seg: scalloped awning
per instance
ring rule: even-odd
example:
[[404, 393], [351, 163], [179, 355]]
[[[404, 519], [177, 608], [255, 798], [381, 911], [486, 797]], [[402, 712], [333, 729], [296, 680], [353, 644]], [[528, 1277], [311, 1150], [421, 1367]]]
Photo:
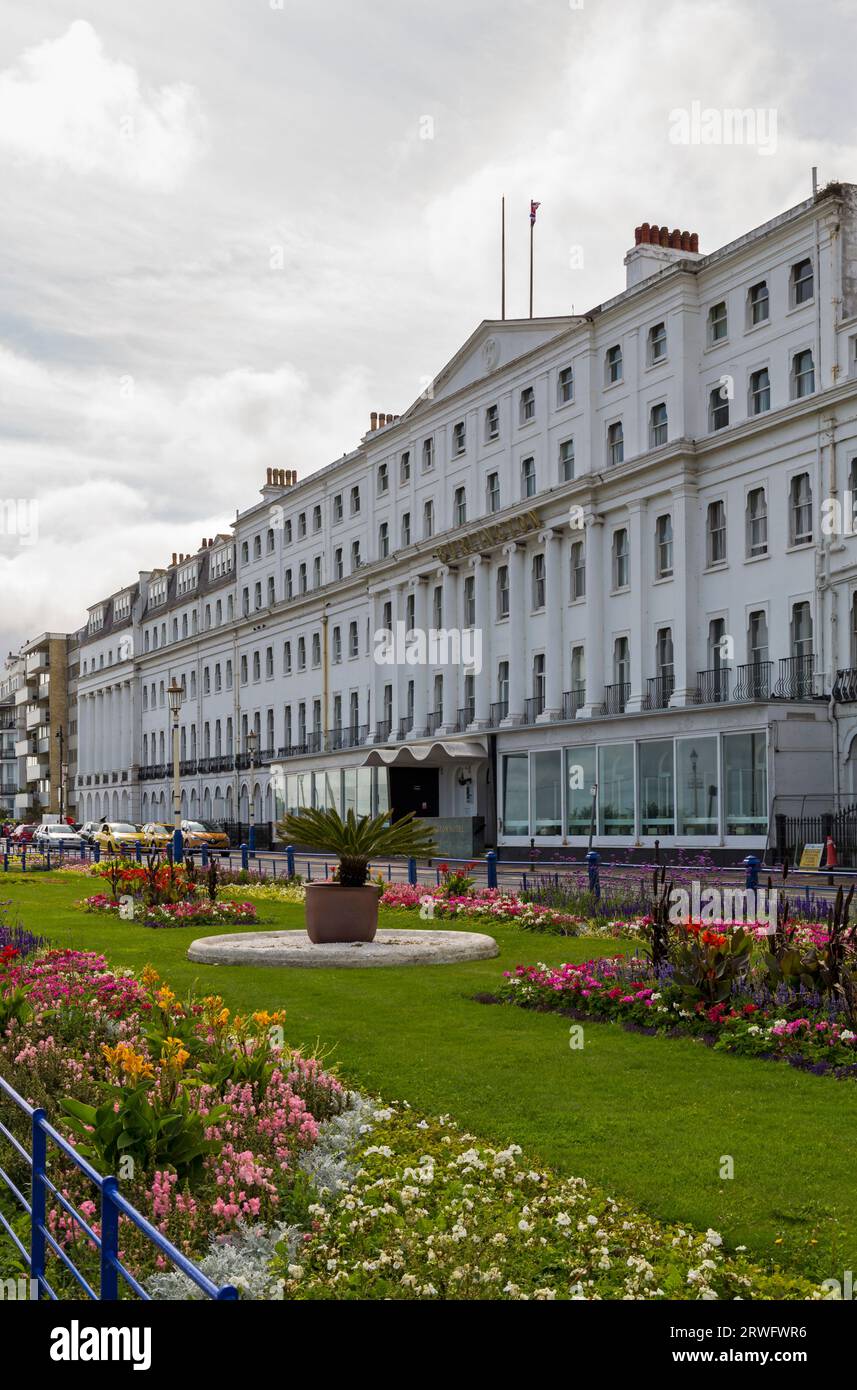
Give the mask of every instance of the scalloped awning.
[[441, 740], [392, 748], [373, 748], [367, 755], [362, 765], [366, 767], [380, 767], [444, 766], [487, 759], [487, 747], [483, 739], [465, 740]]

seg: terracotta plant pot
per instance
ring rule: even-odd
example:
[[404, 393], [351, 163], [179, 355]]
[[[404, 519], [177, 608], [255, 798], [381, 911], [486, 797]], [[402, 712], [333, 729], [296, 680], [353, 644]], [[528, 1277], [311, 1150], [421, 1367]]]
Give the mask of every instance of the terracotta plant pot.
[[377, 932], [380, 889], [375, 885], [350, 887], [332, 883], [307, 883], [306, 888], [305, 910], [307, 935], [314, 944], [360, 942], [372, 942]]

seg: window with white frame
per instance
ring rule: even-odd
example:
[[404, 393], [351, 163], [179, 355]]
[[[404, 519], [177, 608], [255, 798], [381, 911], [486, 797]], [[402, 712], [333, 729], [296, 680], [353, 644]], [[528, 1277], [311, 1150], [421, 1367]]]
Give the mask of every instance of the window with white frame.
[[429, 437], [423, 440], [422, 451], [422, 465], [423, 471], [428, 471], [432, 469], [434, 464], [434, 442], [433, 437]]
[[490, 513], [500, 510], [500, 490], [499, 473], [493, 472], [488, 475], [486, 482], [486, 510]]
[[400, 457], [399, 478], [400, 484], [405, 484], [410, 480], [411, 472], [410, 450], [405, 450]]
[[341, 580], [344, 576], [344, 555], [342, 547], [337, 547], [334, 552], [334, 579]]
[[460, 421], [455, 424], [453, 428], [453, 454], [458, 457], [466, 452], [466, 426], [464, 421]]
[[342, 493], [333, 495], [333, 519], [334, 523], [342, 522], [344, 513]]
[[434, 534], [434, 503], [433, 499], [426, 499], [423, 506], [423, 539], [431, 538]]
[[792, 307], [798, 307], [811, 301], [814, 297], [814, 280], [813, 265], [811, 259], [805, 258], [792, 266], [790, 277], [790, 296]]
[[730, 421], [730, 405], [728, 393], [724, 386], [718, 385], [711, 389], [709, 396], [709, 431], [713, 433], [728, 426]]
[[409, 511], [402, 513], [401, 524], [401, 545], [404, 547], [411, 545], [411, 515]]
[[657, 578], [666, 578], [673, 575], [673, 529], [672, 518], [670, 514], [663, 514], [656, 519], [655, 534], [655, 566]]
[[361, 567], [362, 561], [361, 556], [360, 539], [354, 539], [351, 544], [351, 572], [353, 573]]
[[814, 366], [813, 355], [811, 349], [805, 349], [795, 354], [792, 361], [791, 380], [791, 393], [792, 399], [801, 399], [813, 393], [815, 389]]
[[726, 301], [719, 301], [709, 309], [707, 322], [708, 344], [712, 345], [723, 342], [728, 338], [728, 322]]
[[629, 586], [629, 534], [627, 528], [621, 527], [613, 533], [612, 547], [613, 575], [613, 589], [618, 591]]
[[348, 654], [350, 659], [358, 657], [359, 653], [359, 646], [358, 625], [355, 619], [349, 623], [348, 647]]
[[559, 442], [559, 482], [567, 482], [573, 480], [575, 475], [575, 463], [574, 440], [569, 439]]
[[746, 511], [747, 525], [747, 557], [752, 558], [768, 554], [768, 518], [766, 494], [764, 487], [759, 487], [750, 490], [747, 495]]
[[800, 545], [810, 543], [813, 537], [812, 506], [812, 494], [809, 472], [803, 472], [791, 478], [789, 490], [789, 513], [790, 545]]
[[475, 575], [467, 575], [464, 580], [463, 601], [464, 624], [465, 628], [474, 628], [476, 623]]
[[791, 625], [791, 635], [792, 657], [799, 659], [811, 659], [813, 654], [813, 630], [810, 601], [799, 601], [792, 606]]
[[529, 386], [521, 391], [520, 398], [519, 413], [520, 423], [523, 425], [532, 421], [535, 419], [535, 393], [533, 387]]
[[726, 562], [726, 524], [725, 503], [720, 499], [708, 504], [706, 533], [707, 541], [707, 566], [711, 567]]
[[768, 368], [759, 368], [750, 374], [749, 412], [752, 417], [770, 410], [770, 376]]
[[360, 489], [358, 485], [351, 487], [350, 496], [350, 512], [352, 516], [360, 513], [361, 507]]
[[378, 495], [383, 495], [387, 493], [389, 489], [389, 470], [387, 462], [383, 462], [378, 465], [376, 477], [377, 481], [377, 491]]
[[542, 609], [545, 605], [546, 579], [545, 557], [542, 552], [533, 556], [532, 565], [532, 609]]
[[572, 542], [570, 549], [570, 596], [572, 601], [582, 600], [586, 594], [585, 546], [583, 540], [577, 540]]
[[770, 312], [770, 302], [767, 282], [763, 280], [751, 286], [748, 291], [747, 301], [748, 311], [748, 327], [754, 327], [768, 320]]
[[649, 422], [649, 448], [656, 448], [666, 444], [668, 439], [668, 422], [667, 407], [664, 401], [651, 406]]
[[536, 492], [536, 470], [534, 457], [530, 456], [523, 459], [521, 465], [521, 494], [523, 498], [528, 498], [534, 496]]
[[378, 554], [380, 559], [388, 558], [390, 552], [389, 531], [389, 523], [385, 521], [379, 524], [378, 537]]
[[557, 381], [557, 405], [562, 406], [572, 402], [574, 398], [574, 376], [573, 367], [569, 365], [559, 370]]
[[453, 524], [459, 526], [464, 525], [467, 520], [467, 513], [466, 490], [462, 485], [455, 490], [453, 502]]
[[615, 466], [621, 464], [624, 460], [624, 433], [622, 421], [614, 421], [607, 427], [607, 453], [609, 466]]
[[667, 336], [665, 323], [663, 321], [655, 324], [649, 329], [647, 341], [647, 356], [649, 365], [655, 365], [665, 360], [667, 353]]
[[507, 565], [498, 566], [496, 581], [496, 614], [498, 620], [509, 616], [510, 607], [509, 572]]
[[623, 378], [623, 357], [621, 345], [614, 345], [608, 349], [605, 355], [605, 384], [609, 386], [621, 382]]

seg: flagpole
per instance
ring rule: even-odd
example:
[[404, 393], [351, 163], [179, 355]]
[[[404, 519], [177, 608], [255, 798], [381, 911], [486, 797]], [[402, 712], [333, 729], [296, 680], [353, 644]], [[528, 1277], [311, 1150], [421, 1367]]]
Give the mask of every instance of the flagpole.
[[532, 214], [529, 218], [529, 317], [532, 317], [532, 238], [536, 225], [535, 219]]
[[506, 313], [506, 256], [505, 233], [505, 196], [501, 200], [501, 318], [505, 321]]

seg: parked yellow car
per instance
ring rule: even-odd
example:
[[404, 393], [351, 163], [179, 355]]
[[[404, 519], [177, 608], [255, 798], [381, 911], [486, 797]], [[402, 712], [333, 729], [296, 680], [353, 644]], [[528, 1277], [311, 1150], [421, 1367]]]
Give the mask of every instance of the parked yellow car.
[[106, 822], [101, 825], [99, 830], [92, 838], [92, 843], [98, 845], [102, 854], [134, 854], [137, 843], [145, 848], [145, 839], [141, 830], [131, 823], [125, 822]]
[[145, 848], [164, 850], [172, 843], [173, 830], [163, 823], [150, 822], [142, 826], [141, 831]]
[[187, 820], [182, 822], [182, 828], [185, 845], [190, 849], [200, 849], [204, 847], [219, 854], [226, 854], [230, 848], [228, 836], [203, 822]]

